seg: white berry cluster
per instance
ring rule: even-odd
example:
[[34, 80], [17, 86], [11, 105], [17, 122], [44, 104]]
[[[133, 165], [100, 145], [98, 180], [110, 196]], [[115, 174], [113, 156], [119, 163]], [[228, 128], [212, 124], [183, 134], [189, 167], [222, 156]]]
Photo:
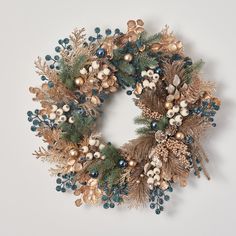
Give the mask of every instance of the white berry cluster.
[[101, 158], [102, 159], [106, 158], [105, 157], [101, 155], [100, 150], [102, 150], [105, 146], [106, 145], [102, 144], [98, 138], [94, 136], [91, 136], [88, 141], [88, 145], [82, 146], [80, 149], [81, 152], [85, 155], [85, 159], [88, 161], [89, 161], [95, 158], [97, 159]]
[[188, 103], [184, 100], [180, 102], [179, 105], [175, 105], [170, 109], [168, 110], [166, 114], [169, 119], [169, 123], [170, 125], [174, 125], [181, 126], [182, 124], [183, 117], [185, 117], [189, 115], [189, 110], [187, 108]]
[[154, 89], [156, 86], [156, 84], [159, 79], [159, 74], [157, 73], [153, 73], [155, 72], [151, 69], [150, 69], [146, 71], [142, 71], [141, 74], [142, 77], [145, 78], [142, 83], [143, 87], [143, 88], [147, 88]]
[[154, 186], [159, 186], [160, 184], [160, 168], [162, 167], [162, 163], [160, 159], [156, 156], [155, 156], [151, 158], [151, 162], [148, 162], [144, 167], [144, 172], [147, 177], [148, 177], [147, 182], [148, 185], [150, 189], [153, 189]]
[[68, 120], [69, 123], [74, 123], [74, 119], [73, 116], [69, 117], [68, 118], [66, 114], [70, 111], [70, 106], [67, 104], [66, 104], [61, 107], [56, 106], [58, 105], [52, 105], [52, 107], [51, 111], [49, 115], [49, 119], [52, 120], [54, 120], [56, 124], [59, 124], [64, 122]]

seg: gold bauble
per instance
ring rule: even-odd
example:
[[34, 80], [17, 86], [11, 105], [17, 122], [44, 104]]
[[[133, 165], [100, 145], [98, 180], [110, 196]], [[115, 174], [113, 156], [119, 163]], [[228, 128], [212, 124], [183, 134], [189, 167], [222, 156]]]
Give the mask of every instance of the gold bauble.
[[78, 151], [74, 149], [72, 149], [69, 151], [69, 155], [73, 157], [76, 157], [78, 155]]
[[132, 160], [129, 161], [129, 166], [133, 167], [134, 166], [136, 165], [136, 162]]
[[178, 139], [180, 140], [184, 139], [184, 134], [181, 132], [177, 132], [175, 136], [177, 140]]
[[124, 60], [128, 62], [132, 61], [133, 57], [129, 52], [128, 55], [127, 53], [124, 57]]
[[84, 82], [83, 78], [79, 77], [75, 79], [75, 84], [78, 86], [80, 86], [84, 84]]
[[140, 181], [141, 180], [136, 180], [136, 184], [137, 182], [139, 185]]
[[166, 102], [165, 105], [165, 107], [167, 110], [172, 109], [173, 105], [173, 103], [171, 102]]
[[176, 44], [177, 48], [179, 49], [183, 48], [183, 45], [181, 41], [178, 41]]
[[140, 177], [143, 178], [144, 176], [144, 174], [140, 174]]

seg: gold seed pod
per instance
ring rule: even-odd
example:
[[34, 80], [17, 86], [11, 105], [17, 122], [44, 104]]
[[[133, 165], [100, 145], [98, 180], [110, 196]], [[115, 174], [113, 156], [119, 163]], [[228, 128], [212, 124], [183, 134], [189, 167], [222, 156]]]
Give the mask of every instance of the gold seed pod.
[[72, 157], [68, 159], [67, 164], [71, 166], [74, 165], [76, 161], [75, 158]]
[[109, 86], [108, 82], [106, 81], [104, 82], [102, 82], [102, 87], [104, 88], [108, 88]]
[[144, 24], [143, 20], [142, 19], [138, 19], [137, 22], [137, 23], [139, 26], [143, 26]]
[[177, 48], [179, 49], [183, 48], [183, 45], [181, 41], [178, 41], [176, 44]]
[[127, 23], [128, 28], [131, 29], [136, 27], [136, 22], [133, 20], [129, 20]]
[[110, 92], [116, 92], [117, 90], [117, 88], [113, 86], [109, 88]]
[[136, 86], [136, 88], [134, 92], [136, 94], [141, 94], [142, 92], [143, 87], [142, 86], [140, 83], [137, 83]]
[[78, 199], [75, 201], [75, 205], [78, 207], [80, 207], [82, 204], [82, 200], [80, 199]]
[[145, 51], [146, 46], [144, 44], [143, 46], [139, 48], [140, 53], [141, 52]]
[[72, 149], [69, 151], [69, 155], [72, 157], [76, 157], [78, 155], [78, 151], [76, 149]]
[[159, 43], [155, 43], [151, 45], [151, 50], [154, 52], [156, 52], [160, 50], [161, 46]]
[[98, 97], [96, 96], [92, 96], [91, 99], [91, 103], [95, 104], [96, 105], [100, 104], [100, 101]]

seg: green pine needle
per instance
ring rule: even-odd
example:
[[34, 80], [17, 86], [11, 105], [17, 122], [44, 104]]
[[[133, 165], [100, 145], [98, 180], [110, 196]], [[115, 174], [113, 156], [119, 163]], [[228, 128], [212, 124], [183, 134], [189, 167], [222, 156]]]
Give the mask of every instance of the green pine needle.
[[62, 131], [62, 138], [68, 141], [75, 142], [73, 143], [78, 143], [83, 137], [85, 135], [91, 132], [92, 127], [95, 121], [96, 120], [92, 117], [86, 117], [80, 114], [78, 114], [74, 116], [74, 118], [75, 120], [73, 124], [71, 124], [67, 122], [62, 123], [60, 126], [60, 127]]

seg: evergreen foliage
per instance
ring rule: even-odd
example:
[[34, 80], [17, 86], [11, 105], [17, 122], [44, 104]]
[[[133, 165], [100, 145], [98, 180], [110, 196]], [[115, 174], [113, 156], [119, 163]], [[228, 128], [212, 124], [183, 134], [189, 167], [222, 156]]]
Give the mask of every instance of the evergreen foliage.
[[204, 64], [204, 62], [201, 58], [200, 60], [187, 67], [185, 70], [185, 74], [183, 79], [185, 83], [189, 84], [190, 83], [191, 83], [192, 78], [192, 74], [194, 73], [198, 73], [202, 68]]
[[77, 114], [74, 116], [74, 120], [75, 119], [73, 124], [66, 122], [62, 123], [60, 126], [60, 127], [62, 131], [62, 138], [68, 141], [75, 142], [73, 143], [78, 143], [83, 137], [84, 135], [89, 133], [91, 129], [91, 126], [94, 124], [95, 120], [93, 117], [89, 116], [85, 116], [81, 114]]
[[122, 170], [118, 165], [119, 160], [123, 159], [118, 150], [113, 145], [109, 144], [106, 147], [101, 150], [101, 154], [105, 156], [105, 160], [99, 160], [91, 165], [89, 166], [88, 171], [98, 171], [99, 173], [98, 179], [101, 186], [104, 186], [105, 183], [109, 183], [109, 187], [113, 186], [113, 185], [118, 183]]
[[79, 76], [79, 73], [80, 71], [83, 67], [87, 59], [88, 58], [84, 55], [80, 55], [75, 59], [73, 64], [71, 65], [70, 65], [63, 60], [61, 60], [60, 65], [61, 65], [60, 78], [61, 80], [65, 85], [68, 89], [73, 90], [75, 89], [75, 86], [74, 79]]

